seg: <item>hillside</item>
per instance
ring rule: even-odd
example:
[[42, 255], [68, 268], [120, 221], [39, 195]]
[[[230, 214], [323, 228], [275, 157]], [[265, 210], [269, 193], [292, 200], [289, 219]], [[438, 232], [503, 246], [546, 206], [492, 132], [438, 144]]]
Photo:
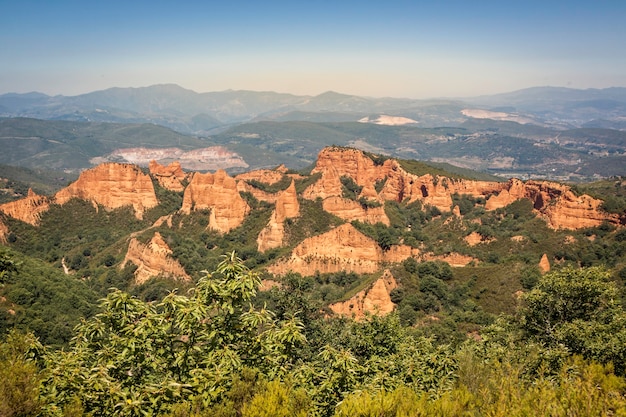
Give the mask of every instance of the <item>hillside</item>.
[[77, 172], [105, 161], [131, 162], [147, 166], [151, 158], [167, 164], [175, 158], [191, 169], [204, 170], [231, 167], [248, 167], [237, 155], [204, 139], [182, 134], [155, 124], [123, 124], [88, 122], [51, 121], [23, 118], [0, 119], [0, 144], [5, 151], [0, 155], [0, 163], [35, 169], [43, 167], [50, 170]]
[[[532, 285], [540, 266], [544, 269], [569, 265], [605, 265], [621, 277], [626, 269], [624, 242], [624, 182], [590, 188], [594, 198], [560, 183], [533, 181], [483, 181], [449, 173], [414, 161], [400, 161], [350, 148], [328, 147], [322, 150], [311, 173], [298, 173], [282, 167], [253, 171], [233, 177], [223, 171], [207, 174], [184, 171], [178, 163], [164, 166], [152, 162], [148, 172], [130, 164], [106, 163], [82, 173], [77, 181], [49, 196], [30, 193], [26, 197], [0, 205], [0, 241], [24, 256], [43, 262], [103, 295], [112, 284], [152, 298], [169, 288], [192, 285], [202, 270], [216, 266], [222, 254], [235, 250], [249, 267], [259, 271], [270, 282], [289, 282], [294, 279], [308, 281], [308, 293], [322, 309], [357, 295], [367, 300], [368, 289], [387, 268], [397, 282], [397, 289], [390, 287], [385, 305], [362, 301], [372, 309], [397, 310], [404, 324], [414, 323], [425, 313], [444, 318], [470, 301], [485, 315], [511, 311], [513, 294]], [[416, 277], [423, 264], [440, 290], [426, 289]], [[487, 319], [480, 315], [462, 321], [473, 328]], [[20, 306], [20, 300], [8, 296], [8, 305]], [[463, 289], [454, 302], [448, 297]], [[7, 297], [12, 288], [3, 289]]]

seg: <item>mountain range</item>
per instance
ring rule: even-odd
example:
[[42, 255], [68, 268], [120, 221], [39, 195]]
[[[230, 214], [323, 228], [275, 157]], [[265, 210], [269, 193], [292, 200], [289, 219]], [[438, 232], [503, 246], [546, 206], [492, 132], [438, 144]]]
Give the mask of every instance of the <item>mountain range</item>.
[[[103, 161], [137, 162], [147, 166], [153, 149], [176, 149], [172, 154], [153, 158], [164, 164], [179, 158], [180, 152], [216, 147], [227, 154], [230, 162], [214, 165], [212, 161], [187, 168], [210, 170], [225, 168], [233, 172], [282, 164], [296, 168], [303, 168], [313, 163], [318, 152], [327, 145], [352, 146], [397, 157], [449, 163], [457, 166], [509, 177], [579, 180], [624, 174], [626, 146], [626, 88], [577, 90], [564, 88], [540, 87], [503, 94], [470, 98], [420, 100], [401, 98], [371, 98], [328, 92], [315, 96], [300, 96], [270, 92], [234, 91], [199, 93], [174, 85], [157, 85], [143, 88], [116, 88], [75, 96], [49, 96], [39, 93], [0, 95], [0, 141], [9, 151], [0, 156], [0, 163], [31, 167], [45, 166], [56, 169], [81, 170]], [[144, 156], [138, 162], [136, 147]]]
[[[440, 99], [422, 100], [398, 98], [373, 98], [342, 94], [329, 91], [316, 96], [300, 96], [273, 92], [233, 91], [198, 93], [173, 84], [134, 88], [115, 88], [74, 96], [50, 96], [37, 92], [22, 94], [11, 93], [0, 95], [0, 117], [28, 117], [52, 120], [97, 121], [160, 124], [185, 133], [205, 132], [223, 126], [255, 120], [295, 120], [306, 118], [307, 113], [314, 113], [319, 121], [336, 121], [340, 119], [355, 121], [371, 114], [389, 113], [410, 118], [425, 126], [434, 127], [444, 121], [453, 126], [467, 119], [458, 114], [458, 110], [469, 106], [515, 114], [524, 114], [537, 123], [550, 123], [569, 128], [578, 127], [601, 120], [623, 122], [626, 111], [626, 88], [589, 89], [585, 90], [550, 87], [536, 87], [503, 94], [456, 99]], [[329, 120], [321, 120], [325, 112]]]

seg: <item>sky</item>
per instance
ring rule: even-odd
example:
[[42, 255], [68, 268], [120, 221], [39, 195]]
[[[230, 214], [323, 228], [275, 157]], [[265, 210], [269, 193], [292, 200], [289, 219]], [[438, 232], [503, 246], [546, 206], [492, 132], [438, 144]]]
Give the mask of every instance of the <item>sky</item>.
[[173, 83], [198, 92], [233, 90], [272, 91], [312, 96], [328, 91], [374, 97], [434, 98], [439, 97], [464, 97], [507, 92], [535, 86], [586, 88], [626, 87], [626, 0], [466, 1], [355, 1], [351, 0], [285, 1], [172, 1], [116, 0], [98, 1], [0, 0], [0, 93], [38, 91], [46, 94], [71, 96], [114, 87], [136, 87]]

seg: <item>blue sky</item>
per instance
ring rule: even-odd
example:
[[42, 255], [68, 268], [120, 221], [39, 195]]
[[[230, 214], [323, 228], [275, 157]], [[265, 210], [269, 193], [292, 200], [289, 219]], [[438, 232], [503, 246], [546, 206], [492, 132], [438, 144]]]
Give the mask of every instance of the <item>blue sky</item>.
[[477, 1], [323, 1], [203, 1], [59, 1], [0, 0], [0, 93], [39, 91], [48, 94], [74, 95], [112, 87], [137, 87], [171, 82], [199, 92], [241, 89], [315, 95], [330, 90], [351, 94], [418, 98], [460, 97], [511, 91], [527, 87], [548, 85], [578, 88], [600, 88], [626, 85], [626, 2], [620, 1]]

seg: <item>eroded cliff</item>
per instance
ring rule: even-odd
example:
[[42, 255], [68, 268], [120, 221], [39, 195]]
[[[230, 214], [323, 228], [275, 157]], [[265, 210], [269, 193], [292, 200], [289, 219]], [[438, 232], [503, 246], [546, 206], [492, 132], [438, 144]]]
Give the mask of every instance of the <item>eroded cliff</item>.
[[135, 238], [131, 238], [126, 255], [122, 263], [121, 268], [123, 268], [130, 262], [138, 266], [135, 272], [135, 284], [139, 285], [153, 277], [160, 276], [178, 280], [190, 281], [191, 279], [177, 260], [171, 257], [172, 251], [157, 231], [147, 245], [140, 242]]
[[81, 173], [77, 181], [56, 193], [54, 201], [61, 205], [73, 198], [77, 198], [90, 201], [96, 205], [100, 205], [107, 209], [114, 209], [126, 206], [132, 206], [137, 218], [141, 219], [145, 211], [158, 205], [158, 203], [151, 178], [134, 165], [114, 163], [106, 163]]
[[391, 291], [397, 287], [397, 282], [389, 270], [385, 270], [381, 277], [377, 279], [374, 283], [367, 288], [359, 292], [348, 300], [332, 304], [329, 307], [335, 314], [353, 317], [357, 320], [363, 319], [366, 314], [379, 315], [383, 316], [389, 314], [395, 309], [395, 305], [392, 301], [390, 295]]
[[204, 174], [200, 173], [194, 173], [191, 180], [184, 193], [181, 212], [188, 214], [192, 211], [206, 209], [210, 209], [209, 228], [216, 230], [221, 233], [225, 233], [242, 224], [250, 209], [248, 205], [239, 193], [235, 179], [231, 177], [223, 170], [219, 170], [214, 174], [208, 173]]
[[276, 199], [276, 205], [268, 223], [258, 236], [257, 241], [258, 251], [263, 252], [269, 249], [283, 246], [285, 235], [284, 223], [286, 219], [298, 217], [300, 214], [300, 206], [297, 195], [294, 181], [292, 180], [291, 185], [285, 190], [279, 193]]
[[525, 182], [515, 179], [510, 179], [503, 190], [488, 199], [485, 206], [488, 211], [503, 207], [521, 199], [527, 199], [531, 201], [534, 211], [547, 222], [548, 226], [555, 229], [576, 229], [599, 226], [605, 221], [619, 223], [619, 217], [612, 216], [601, 210], [602, 200], [595, 199], [585, 194], [578, 196], [567, 185], [544, 181], [529, 181]]
[[177, 161], [173, 162], [165, 167], [154, 160], [150, 160], [149, 167], [150, 173], [159, 183], [164, 188], [173, 191], [180, 192], [184, 190], [183, 182], [186, 178], [186, 174], [182, 169], [181, 164]]
[[281, 260], [267, 268], [271, 273], [282, 275], [291, 271], [307, 276], [317, 273], [332, 273], [342, 271], [361, 273], [373, 273], [379, 269], [382, 262], [399, 262], [413, 255], [413, 250], [407, 246], [392, 246], [389, 250], [384, 252], [376, 242], [357, 230], [350, 223], [346, 223], [323, 234], [306, 239], [295, 247], [289, 257]]
[[[319, 154], [316, 166], [311, 173], [321, 173], [320, 179], [305, 190], [303, 197], [309, 199], [332, 199], [325, 206], [339, 214], [348, 211], [338, 209], [338, 199], [343, 193], [341, 177], [350, 177], [361, 189], [360, 197], [382, 201], [412, 202], [420, 201], [423, 206], [429, 205], [434, 206], [443, 212], [450, 212], [453, 207], [452, 195], [468, 195], [487, 199], [485, 209], [492, 210], [503, 207], [522, 198], [529, 199], [533, 204], [535, 212], [544, 219], [550, 227], [557, 229], [574, 229], [597, 226], [606, 220], [617, 224], [621, 220], [616, 216], [609, 215], [600, 209], [601, 201], [586, 195], [576, 196], [567, 185], [550, 182], [529, 181], [525, 182], [515, 179], [505, 182], [477, 181], [446, 177], [428, 174], [419, 176], [408, 172], [395, 160], [389, 159], [383, 160], [373, 159], [359, 150], [335, 147], [324, 148]], [[354, 210], [349, 214], [344, 214], [346, 219], [368, 221], [365, 212], [358, 213]]]
[[50, 203], [49, 197], [37, 195], [30, 188], [26, 197], [19, 200], [6, 203], [0, 205], [0, 211], [10, 217], [17, 219], [35, 226], [39, 224], [41, 214], [49, 209]]

